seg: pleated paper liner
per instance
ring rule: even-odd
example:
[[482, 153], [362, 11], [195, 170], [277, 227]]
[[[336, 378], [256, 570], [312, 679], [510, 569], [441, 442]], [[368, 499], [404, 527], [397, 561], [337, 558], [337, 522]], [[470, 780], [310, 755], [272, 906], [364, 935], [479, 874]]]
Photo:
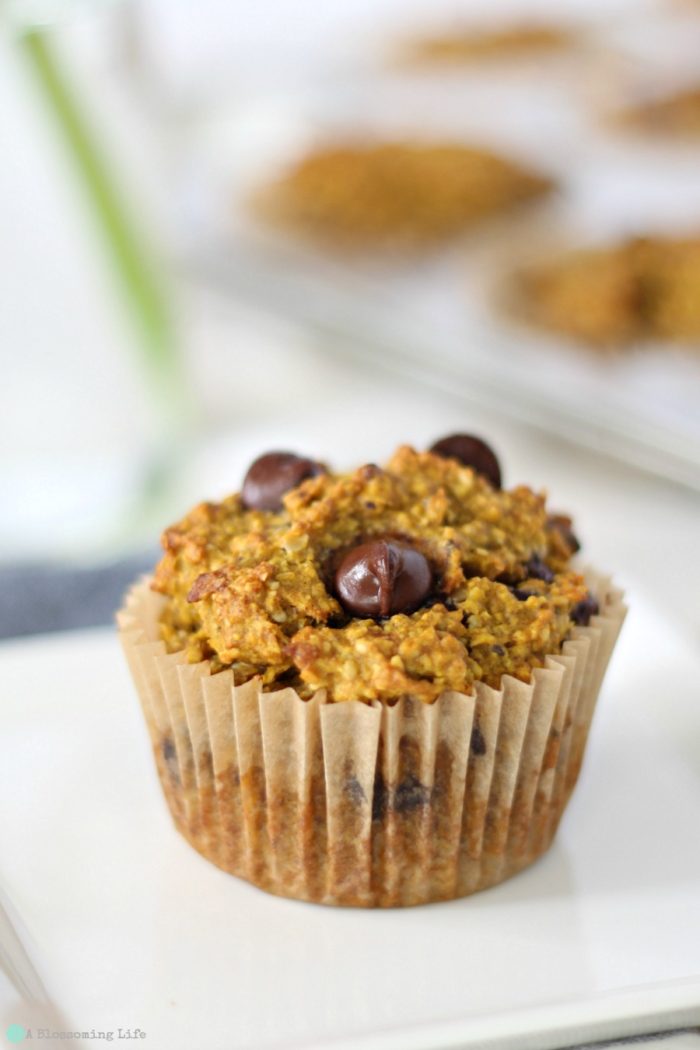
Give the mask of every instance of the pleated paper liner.
[[602, 609], [588, 627], [575, 627], [559, 655], [548, 657], [544, 668], [534, 670], [530, 685], [505, 675], [499, 691], [477, 682], [472, 695], [447, 691], [431, 706], [405, 698], [393, 706], [356, 702], [328, 703], [323, 692], [304, 702], [292, 688], [264, 694], [257, 680], [235, 687], [231, 671], [210, 675], [208, 663], [187, 664], [183, 653], [168, 654], [158, 636], [158, 620], [164, 601], [143, 580], [132, 588], [118, 617], [120, 638], [141, 700], [165, 797], [177, 828], [198, 851], [220, 867], [275, 894], [328, 904], [366, 906], [412, 905], [464, 896], [510, 877], [547, 851], [578, 776], [600, 686], [625, 613], [622, 594], [605, 578], [587, 570], [586, 578]]

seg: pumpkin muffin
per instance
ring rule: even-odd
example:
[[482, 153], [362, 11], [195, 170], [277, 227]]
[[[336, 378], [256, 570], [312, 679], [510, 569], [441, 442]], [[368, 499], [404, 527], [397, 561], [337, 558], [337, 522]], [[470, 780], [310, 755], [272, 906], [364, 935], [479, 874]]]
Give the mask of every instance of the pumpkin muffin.
[[306, 155], [279, 180], [260, 193], [254, 203], [259, 214], [269, 221], [287, 227], [333, 247], [361, 249], [383, 248], [418, 249], [433, 246], [467, 231], [480, 222], [552, 191], [553, 183], [549, 177], [484, 149], [455, 143], [380, 142], [376, 143], [348, 142], [322, 147]]
[[196, 849], [218, 865], [272, 892], [325, 903], [384, 907], [460, 897], [500, 881], [529, 864], [548, 847], [578, 774], [596, 697], [624, 612], [619, 593], [594, 572], [583, 573], [570, 562], [579, 547], [569, 517], [548, 512], [544, 496], [523, 485], [504, 490], [498, 460], [485, 443], [471, 435], [451, 435], [424, 452], [401, 446], [383, 468], [371, 464], [342, 475], [311, 459], [284, 452], [267, 453], [252, 464], [239, 492], [218, 503], [202, 503], [163, 534], [164, 555], [152, 579], [133, 588], [119, 617], [120, 631], [148, 723], [160, 779], [176, 825]]
[[612, 115], [614, 122], [621, 127], [632, 130], [683, 138], [695, 138], [700, 136], [700, 84], [695, 84], [684, 88], [628, 104]]
[[542, 23], [523, 23], [519, 24], [488, 27], [465, 27], [439, 33], [420, 35], [402, 42], [397, 49], [396, 58], [400, 63], [408, 65], [460, 65], [494, 59], [515, 59], [532, 55], [539, 57], [543, 54], [565, 51], [575, 45], [580, 37], [575, 31], [559, 26]]
[[576, 250], [525, 271], [516, 278], [516, 310], [533, 323], [604, 350], [655, 339], [697, 345], [700, 341], [700, 237], [677, 239], [652, 236], [645, 238], [632, 238], [605, 247]]

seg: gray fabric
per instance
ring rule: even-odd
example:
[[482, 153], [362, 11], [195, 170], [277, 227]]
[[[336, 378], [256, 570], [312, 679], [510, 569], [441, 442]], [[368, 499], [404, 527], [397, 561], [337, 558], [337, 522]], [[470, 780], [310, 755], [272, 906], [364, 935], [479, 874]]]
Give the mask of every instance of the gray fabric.
[[0, 638], [9, 638], [41, 633], [103, 625], [112, 623], [123, 594], [129, 583], [142, 573], [151, 569], [158, 559], [158, 551], [153, 551], [97, 567], [81, 568], [72, 566], [27, 564], [0, 566]]

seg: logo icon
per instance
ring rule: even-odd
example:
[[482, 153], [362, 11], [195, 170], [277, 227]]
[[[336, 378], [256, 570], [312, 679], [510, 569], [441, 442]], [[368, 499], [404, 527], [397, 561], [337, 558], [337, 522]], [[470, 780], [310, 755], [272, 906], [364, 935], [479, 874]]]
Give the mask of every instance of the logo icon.
[[20, 1042], [25, 1039], [26, 1034], [26, 1030], [22, 1025], [16, 1024], [11, 1024], [6, 1031], [6, 1035], [9, 1042], [15, 1044]]

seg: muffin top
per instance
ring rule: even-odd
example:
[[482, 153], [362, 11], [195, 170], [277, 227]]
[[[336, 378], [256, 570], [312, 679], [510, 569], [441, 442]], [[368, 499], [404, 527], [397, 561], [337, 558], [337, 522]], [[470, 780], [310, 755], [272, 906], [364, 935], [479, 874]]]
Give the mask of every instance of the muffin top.
[[395, 701], [406, 695], [431, 703], [445, 690], [468, 691], [477, 679], [497, 687], [504, 673], [527, 681], [548, 654], [557, 653], [574, 624], [586, 624], [598, 608], [581, 575], [568, 567], [578, 547], [568, 516], [547, 514], [544, 495], [523, 486], [502, 490], [499, 463], [487, 445], [470, 435], [451, 435], [423, 453], [402, 445], [383, 468], [370, 463], [346, 474], [335, 474], [320, 463], [288, 453], [270, 453], [254, 461], [240, 491], [218, 503], [202, 503], [162, 535], [164, 555], [157, 567], [152, 587], [167, 597], [161, 619], [161, 633], [169, 652], [184, 650], [191, 661], [209, 660], [214, 672], [231, 666], [237, 685], [259, 675], [266, 691], [292, 686], [305, 698], [324, 688], [329, 700]]
[[501, 213], [521, 203], [545, 195], [553, 189], [553, 181], [544, 174], [484, 148], [451, 141], [420, 142], [347, 140], [321, 146], [302, 157], [287, 173], [258, 193], [255, 205], [260, 215], [271, 222], [292, 228], [330, 246], [348, 249], [399, 248], [406, 250], [431, 246], [463, 233], [482, 220]]
[[632, 129], [673, 136], [694, 137], [700, 134], [700, 83], [695, 83], [687, 87], [665, 93], [660, 93], [654, 97], [639, 100], [619, 109], [613, 116], [617, 118], [617, 122]]
[[631, 238], [608, 245], [573, 250], [518, 275], [519, 310], [528, 321], [575, 338], [602, 349], [617, 347], [647, 339], [663, 339], [694, 344], [700, 339], [700, 236], [677, 238], [650, 236]]
[[495, 58], [508, 58], [531, 54], [540, 55], [545, 52], [566, 50], [577, 41], [577, 33], [560, 25], [530, 22], [517, 23], [487, 26], [466, 26], [435, 34], [415, 36], [403, 42], [399, 48], [397, 58], [407, 64], [458, 64]]

